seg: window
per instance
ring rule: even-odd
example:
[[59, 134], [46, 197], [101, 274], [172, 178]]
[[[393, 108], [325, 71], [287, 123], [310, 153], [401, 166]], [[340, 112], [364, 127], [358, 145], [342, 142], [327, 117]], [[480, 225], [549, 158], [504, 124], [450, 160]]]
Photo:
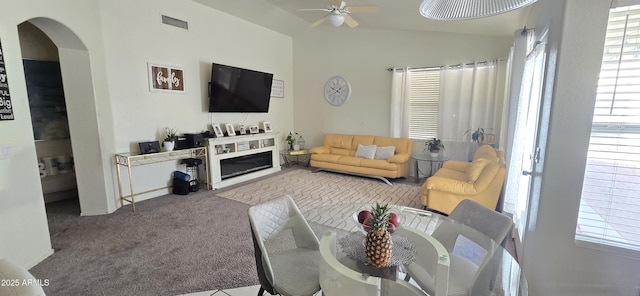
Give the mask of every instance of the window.
[[439, 117], [440, 81], [440, 68], [431, 69], [411, 70], [411, 74], [408, 82], [409, 104], [409, 127], [408, 136], [412, 139], [430, 139], [438, 136]]
[[591, 135], [576, 233], [576, 240], [580, 243], [605, 249], [613, 247], [616, 249], [640, 251], [640, 204], [640, 5], [615, 8], [610, 11], [603, 57], [596, 98]]

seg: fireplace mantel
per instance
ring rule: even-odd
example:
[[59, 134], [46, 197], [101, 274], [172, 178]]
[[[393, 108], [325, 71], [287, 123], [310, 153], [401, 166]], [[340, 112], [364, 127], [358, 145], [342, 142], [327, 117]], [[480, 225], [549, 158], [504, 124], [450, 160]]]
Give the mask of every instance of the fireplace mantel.
[[[278, 148], [278, 133], [270, 132], [266, 133], [222, 137], [220, 138], [210, 138], [207, 142], [209, 162], [211, 166], [209, 170], [210, 177], [213, 189], [218, 189], [252, 179], [280, 171]], [[254, 170], [250, 169], [244, 172], [235, 172], [232, 174], [227, 173], [223, 174], [222, 166], [233, 162], [234, 159], [248, 160], [254, 157], [262, 156], [270, 154], [271, 159], [270, 164], [272, 166], [265, 165], [264, 161], [260, 161], [259, 167]]]

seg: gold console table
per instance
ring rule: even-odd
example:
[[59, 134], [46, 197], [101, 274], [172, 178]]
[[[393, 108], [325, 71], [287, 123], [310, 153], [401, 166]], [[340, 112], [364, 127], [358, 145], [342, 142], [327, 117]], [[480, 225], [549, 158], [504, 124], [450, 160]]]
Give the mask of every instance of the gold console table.
[[[121, 206], [124, 206], [124, 201], [127, 201], [131, 203], [133, 211], [135, 211], [135, 194], [142, 194], [170, 187], [167, 186], [153, 189], [142, 192], [135, 193], [133, 186], [133, 177], [131, 168], [137, 166], [188, 158], [197, 158], [202, 157], [205, 161], [205, 167], [206, 183], [207, 189], [211, 188], [210, 178], [208, 172], [209, 168], [209, 164], [207, 151], [207, 147], [200, 147], [196, 148], [192, 148], [170, 151], [146, 154], [137, 154], [133, 155], [130, 153], [115, 154], [118, 183]], [[130, 194], [125, 196], [123, 190], [121, 179], [121, 166], [127, 167], [129, 180]]]

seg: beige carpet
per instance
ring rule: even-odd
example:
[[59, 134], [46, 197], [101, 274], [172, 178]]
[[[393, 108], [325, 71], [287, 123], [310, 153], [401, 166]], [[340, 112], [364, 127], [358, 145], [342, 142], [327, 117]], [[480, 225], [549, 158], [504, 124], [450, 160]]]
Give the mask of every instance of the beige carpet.
[[251, 205], [258, 204], [286, 194], [291, 195], [302, 212], [319, 206], [348, 203], [373, 203], [378, 202], [420, 208], [420, 186], [396, 183], [392, 187], [379, 180], [327, 172], [319, 172], [315, 173], [309, 170], [301, 169], [295, 169], [247, 184], [216, 194], [218, 196]]

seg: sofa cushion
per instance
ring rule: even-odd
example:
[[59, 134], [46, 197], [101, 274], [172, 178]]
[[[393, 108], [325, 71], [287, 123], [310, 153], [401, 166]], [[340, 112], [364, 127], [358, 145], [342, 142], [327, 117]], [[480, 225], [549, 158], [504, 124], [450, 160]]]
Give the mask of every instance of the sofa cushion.
[[344, 156], [353, 156], [353, 151], [348, 149], [338, 148], [331, 148], [330, 151], [331, 154], [339, 155]]
[[318, 161], [332, 163], [337, 163], [339, 158], [344, 157], [346, 157], [342, 155], [332, 154], [312, 154], [310, 158], [316, 161]]
[[405, 138], [396, 138], [376, 136], [373, 143], [378, 146], [396, 146], [396, 153], [411, 153], [412, 140]]
[[362, 159], [362, 161], [360, 164], [361, 167], [372, 168], [376, 169], [389, 170], [397, 170], [398, 168], [399, 167], [395, 164], [389, 163], [389, 162], [385, 160], [367, 159]]
[[331, 148], [339, 148], [348, 150], [352, 150], [352, 145], [353, 137], [352, 135], [330, 134], [325, 134], [324, 146], [327, 146]]
[[359, 145], [367, 146], [375, 144], [374, 143], [374, 136], [366, 135], [353, 135], [352, 143], [350, 149], [354, 151], [356, 151], [357, 150]]
[[473, 160], [468, 169], [466, 173], [466, 178], [467, 182], [472, 183], [476, 182], [477, 178], [478, 179], [485, 169], [492, 161], [484, 158], [479, 158], [474, 160]]
[[443, 168], [445, 167], [438, 169], [434, 175], [440, 177], [453, 179], [462, 181], [466, 181], [467, 179], [466, 173], [462, 172], [453, 169]]
[[358, 144], [357, 151], [356, 149], [355, 157], [359, 157], [368, 159], [372, 159], [374, 158], [377, 146], [375, 145], [371, 145], [363, 146], [362, 144]]
[[489, 160], [497, 162], [499, 161], [499, 158], [497, 153], [495, 149], [489, 145], [481, 145], [476, 151], [474, 155], [474, 160], [481, 158], [489, 159]]
[[338, 164], [340, 164], [352, 166], [361, 166], [361, 161], [362, 163], [363, 158], [361, 158], [350, 156], [342, 156], [344, 157], [340, 157], [337, 161]]
[[374, 159], [386, 160], [393, 156], [395, 152], [395, 146], [388, 146], [380, 147], [380, 146], [376, 148], [376, 153], [375, 151]]

